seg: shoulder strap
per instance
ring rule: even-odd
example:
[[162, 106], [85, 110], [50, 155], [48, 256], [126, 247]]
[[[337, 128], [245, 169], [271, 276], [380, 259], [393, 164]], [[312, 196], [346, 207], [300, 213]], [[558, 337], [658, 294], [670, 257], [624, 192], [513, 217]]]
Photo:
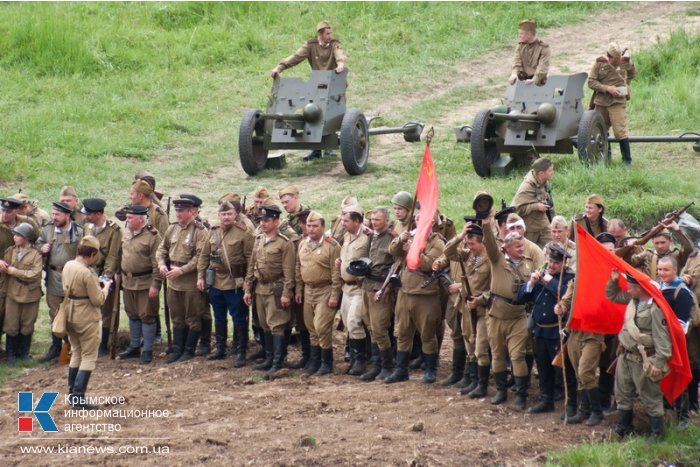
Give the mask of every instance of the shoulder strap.
[[225, 245], [223, 245], [223, 237], [224, 233], [223, 233], [222, 229], [217, 229], [217, 232], [220, 232], [220, 235], [217, 235], [218, 242], [217, 243], [217, 248], [219, 249], [223, 249], [224, 257], [228, 271], [229, 271], [229, 275], [233, 277], [232, 271], [229, 258], [228, 257], [227, 250]]

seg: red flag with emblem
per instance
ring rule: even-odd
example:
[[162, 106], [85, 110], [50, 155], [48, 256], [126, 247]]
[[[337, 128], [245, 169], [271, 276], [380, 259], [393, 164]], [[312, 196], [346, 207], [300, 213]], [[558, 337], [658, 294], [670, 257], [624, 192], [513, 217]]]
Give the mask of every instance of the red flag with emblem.
[[607, 250], [591, 235], [577, 224], [577, 258], [576, 287], [569, 324], [570, 328], [588, 332], [606, 334], [619, 333], [622, 327], [627, 305], [614, 303], [605, 297], [605, 291], [612, 269], [621, 271], [620, 284], [623, 289], [628, 289], [624, 273], [632, 275], [659, 306], [663, 313], [670, 333], [672, 344], [672, 354], [668, 361], [671, 371], [661, 382], [661, 389], [670, 404], [685, 390], [692, 377], [688, 358], [685, 335], [674, 313], [658, 287], [653, 284], [650, 278]]
[[426, 146], [416, 188], [416, 200], [420, 205], [420, 213], [419, 220], [416, 227], [416, 233], [414, 236], [407, 255], [407, 266], [412, 269], [417, 269], [420, 265], [420, 255], [426, 246], [427, 240], [432, 228], [433, 220], [437, 212], [439, 194], [437, 177], [434, 164], [431, 156], [429, 142]]

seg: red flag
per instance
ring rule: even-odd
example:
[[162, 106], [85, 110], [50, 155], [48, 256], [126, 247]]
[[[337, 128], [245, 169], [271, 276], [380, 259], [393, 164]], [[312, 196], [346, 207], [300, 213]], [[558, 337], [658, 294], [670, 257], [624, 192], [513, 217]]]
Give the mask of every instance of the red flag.
[[[668, 361], [671, 371], [661, 382], [661, 389], [669, 403], [673, 402], [685, 389], [692, 378], [688, 358], [685, 335], [674, 313], [658, 288], [652, 283], [650, 278], [607, 250], [581, 227], [577, 225], [577, 260], [576, 287], [573, 303], [573, 308], [569, 325], [573, 329], [589, 332], [608, 334], [621, 332], [627, 305], [615, 304], [605, 297], [605, 290], [612, 268], [632, 275], [661, 308], [668, 326], [672, 343], [672, 354]], [[620, 280], [621, 287], [626, 290], [627, 284], [625, 277], [621, 273]]]
[[407, 254], [407, 266], [412, 269], [418, 269], [420, 262], [420, 254], [425, 247], [427, 240], [432, 228], [433, 220], [437, 212], [439, 194], [437, 177], [428, 142], [426, 146], [416, 188], [416, 201], [420, 203], [420, 215], [417, 224], [417, 230]]

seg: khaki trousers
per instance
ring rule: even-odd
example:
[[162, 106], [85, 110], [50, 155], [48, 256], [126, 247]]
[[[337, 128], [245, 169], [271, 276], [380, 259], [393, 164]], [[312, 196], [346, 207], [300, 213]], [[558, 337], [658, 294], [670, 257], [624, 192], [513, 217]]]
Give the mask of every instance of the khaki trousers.
[[496, 318], [491, 316], [487, 317], [487, 330], [488, 338], [492, 353], [492, 372], [499, 373], [506, 371], [508, 358], [510, 355], [513, 377], [524, 377], [528, 375], [528, 370], [525, 359], [528, 337], [530, 333], [527, 327], [527, 318], [524, 313], [521, 317], [507, 320]]
[[140, 290], [128, 290], [124, 289], [123, 294], [124, 308], [126, 313], [130, 320], [140, 320], [145, 324], [152, 324], [156, 322], [158, 318], [158, 300], [151, 300], [148, 295], [149, 291], [148, 289]]
[[600, 358], [604, 348], [604, 334], [585, 333], [574, 329], [567, 342], [567, 352], [577, 378], [578, 385], [578, 389], [583, 390], [590, 390], [598, 388], [598, 379], [597, 370], [599, 366]]
[[663, 400], [663, 396], [659, 382], [654, 383], [646, 377], [643, 371], [643, 364], [640, 357], [640, 362], [632, 361], [627, 354], [623, 353], [618, 360], [615, 376], [615, 396], [619, 410], [633, 410], [633, 406], [636, 394], [638, 393], [641, 401], [645, 407], [649, 416], [655, 417], [664, 415]]
[[409, 294], [399, 291], [397, 300], [396, 309], [397, 349], [402, 352], [411, 352], [414, 334], [418, 330], [422, 343], [422, 350], [424, 354], [434, 354], [438, 353], [437, 333], [442, 320], [440, 298], [436, 295], [425, 295]]
[[20, 303], [15, 301], [11, 298], [7, 296], [5, 304], [5, 313], [3, 325], [3, 331], [10, 336], [15, 336], [19, 334], [27, 336], [34, 332], [34, 326], [38, 315], [39, 305], [39, 300], [29, 303]]
[[331, 289], [329, 286], [319, 287], [313, 287], [306, 285], [304, 289], [304, 321], [310, 335], [310, 341], [312, 346], [318, 346], [322, 349], [332, 349], [332, 329], [336, 311], [335, 309], [328, 306], [328, 300], [330, 299]]
[[255, 294], [255, 306], [260, 326], [263, 330], [277, 336], [281, 336], [285, 335], [285, 330], [291, 318], [291, 310], [278, 307], [273, 294], [267, 295]]
[[188, 327], [193, 331], [201, 331], [201, 321], [204, 315], [205, 307], [204, 296], [202, 292], [196, 291], [178, 291], [168, 288], [167, 293], [168, 303], [170, 310], [172, 323], [174, 328], [181, 328]]
[[394, 297], [393, 293], [388, 293], [385, 297], [386, 301], [380, 302], [374, 302], [375, 291], [362, 291], [362, 316], [363, 322], [368, 323], [370, 328], [372, 341], [377, 344], [380, 350], [386, 350], [391, 347], [391, 343], [389, 333], [394, 306]]

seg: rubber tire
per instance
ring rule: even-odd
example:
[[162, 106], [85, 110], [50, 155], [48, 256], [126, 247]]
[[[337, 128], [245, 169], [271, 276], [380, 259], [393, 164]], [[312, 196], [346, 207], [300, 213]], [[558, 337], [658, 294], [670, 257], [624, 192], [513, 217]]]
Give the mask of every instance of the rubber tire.
[[579, 160], [585, 165], [605, 164], [607, 158], [608, 144], [608, 134], [604, 119], [601, 114], [594, 110], [589, 110], [584, 112], [579, 123], [577, 138], [577, 145]]
[[477, 174], [482, 177], [490, 177], [491, 173], [490, 168], [493, 163], [500, 158], [500, 154], [495, 143], [486, 143], [485, 140], [496, 137], [495, 125], [491, 123], [488, 117], [491, 111], [490, 109], [483, 109], [476, 114], [472, 128], [472, 132], [470, 141], [471, 149], [471, 156], [474, 169]]
[[342, 162], [347, 173], [351, 175], [359, 175], [365, 172], [367, 167], [369, 151], [369, 127], [366, 118], [360, 110], [356, 109], [348, 109], [344, 115], [341, 126], [340, 135], [340, 147]]
[[245, 112], [239, 128], [239, 137], [238, 142], [240, 163], [243, 169], [248, 175], [253, 176], [265, 168], [268, 156], [268, 150], [264, 149], [263, 143], [254, 143], [253, 136], [264, 137], [264, 120], [259, 118], [261, 111], [256, 109], [250, 109]]

